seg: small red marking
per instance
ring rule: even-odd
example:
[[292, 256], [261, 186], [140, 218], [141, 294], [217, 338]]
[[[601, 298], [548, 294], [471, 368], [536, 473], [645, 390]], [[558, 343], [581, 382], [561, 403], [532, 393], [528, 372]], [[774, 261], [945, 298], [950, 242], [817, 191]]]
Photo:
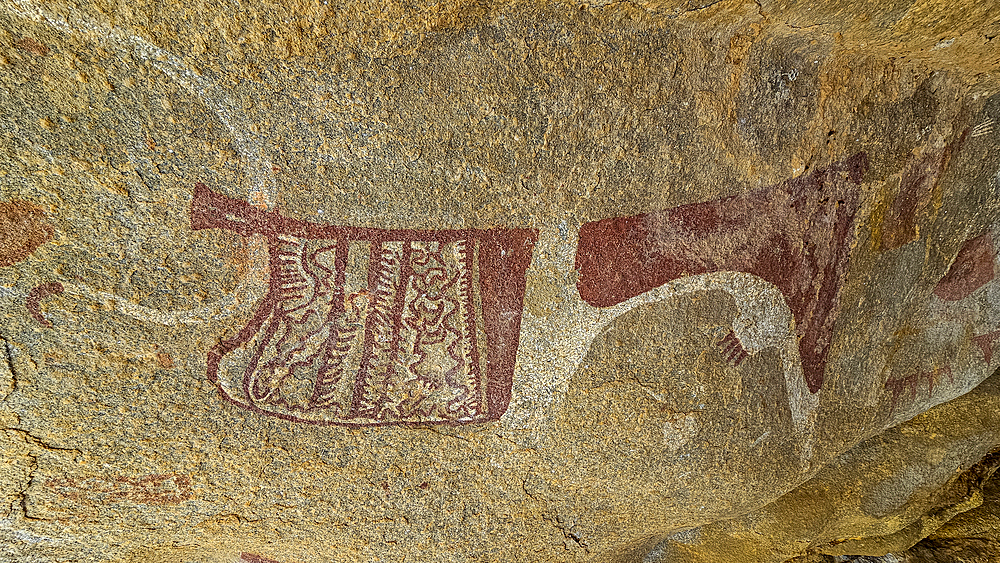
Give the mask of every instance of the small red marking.
[[51, 282], [39, 285], [32, 289], [26, 299], [26, 307], [32, 317], [42, 326], [48, 328], [52, 328], [52, 323], [41, 314], [40, 307], [40, 301], [50, 296], [62, 293], [64, 289], [61, 283], [55, 282]]
[[890, 413], [894, 412], [898, 404], [900, 398], [904, 390], [909, 389], [911, 402], [916, 399], [918, 388], [921, 382], [926, 382], [928, 390], [927, 395], [928, 399], [932, 396], [935, 385], [939, 383], [942, 375], [947, 374], [951, 383], [954, 383], [954, 377], [949, 365], [926, 372], [916, 372], [901, 378], [888, 378], [884, 386], [885, 389], [892, 392]]
[[159, 366], [166, 369], [170, 369], [174, 367], [174, 363], [172, 357], [166, 353], [158, 352], [155, 354], [157, 362]]
[[16, 44], [18, 48], [32, 53], [39, 56], [43, 56], [49, 53], [49, 48], [33, 38], [25, 36], [20, 39]]
[[730, 331], [723, 337], [715, 343], [724, 359], [733, 366], [739, 366], [750, 356], [745, 349], [734, 331]]
[[240, 560], [245, 563], [280, 563], [279, 561], [258, 555], [252, 553], [244, 552], [240, 555]]
[[985, 363], [989, 365], [992, 361], [992, 344], [1000, 335], [1000, 330], [999, 330], [971, 338], [973, 342], [978, 345], [983, 353]]
[[167, 474], [154, 474], [138, 478], [120, 477], [101, 477], [49, 479], [44, 483], [62, 497], [95, 503], [102, 503], [126, 500], [141, 504], [166, 505], [174, 505], [191, 498], [191, 479], [189, 475]]
[[991, 233], [986, 233], [965, 242], [947, 273], [939, 282], [934, 290], [934, 294], [945, 301], [957, 301], [967, 297], [995, 278], [994, 255], [994, 248]]
[[[577, 287], [582, 299], [596, 307], [609, 307], [676, 279], [709, 272], [732, 271], [751, 273], [775, 285], [782, 292], [796, 320], [804, 377], [811, 392], [817, 392], [822, 385], [841, 287], [847, 269], [859, 199], [859, 184], [869, 165], [866, 153], [859, 153], [828, 168], [758, 191], [636, 216], [607, 219], [586, 224], [581, 228], [575, 266], [580, 275]], [[729, 355], [741, 362], [738, 349]]]

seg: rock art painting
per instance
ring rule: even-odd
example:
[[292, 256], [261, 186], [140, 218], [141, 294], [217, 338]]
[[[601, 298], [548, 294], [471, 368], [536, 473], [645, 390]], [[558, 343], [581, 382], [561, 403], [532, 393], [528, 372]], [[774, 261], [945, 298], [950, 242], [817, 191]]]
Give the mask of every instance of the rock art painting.
[[989, 233], [985, 233], [966, 242], [960, 250], [944, 278], [940, 280], [932, 293], [944, 301], [959, 301], [969, 296], [994, 278], [994, 251], [992, 238]]
[[52, 328], [52, 322], [45, 318], [41, 311], [41, 301], [46, 298], [58, 294], [63, 293], [64, 289], [63, 285], [58, 282], [49, 282], [34, 287], [29, 293], [25, 300], [25, 306], [31, 316], [40, 325], [47, 328]]
[[[734, 331], [730, 330], [720, 337], [715, 343], [723, 357], [732, 365], [737, 366], [742, 364], [749, 356], [748, 352], [744, 349]], [[723, 332], [719, 330], [715, 332]]]
[[[861, 152], [840, 164], [771, 187], [714, 201], [684, 205], [672, 209], [635, 216], [609, 219], [583, 225], [575, 263], [581, 275], [577, 286], [584, 301], [599, 308], [615, 305], [670, 281], [699, 274], [724, 271], [747, 272], [776, 286], [786, 299], [795, 320], [804, 377], [810, 391], [816, 393], [822, 387], [840, 289], [846, 271], [858, 204], [858, 184], [868, 165], [866, 156]], [[727, 356], [737, 360], [741, 357], [741, 343], [723, 339]]]
[[988, 364], [992, 364], [993, 352], [993, 345], [997, 338], [1000, 337], [1000, 330], [996, 330], [988, 333], [973, 337], [972, 342], [978, 346], [982, 353], [984, 361]]
[[[893, 358], [884, 385], [885, 397], [890, 412], [894, 413], [923, 399], [937, 403], [965, 393], [993, 371], [994, 344], [1000, 336], [1000, 286], [995, 275], [999, 258], [994, 238], [999, 226], [995, 224], [992, 229], [968, 239], [958, 251], [945, 275], [938, 281], [927, 301], [911, 314], [911, 320], [893, 343]], [[933, 357], [939, 364], [923, 365], [910, 363], [909, 357]], [[909, 353], [915, 349], [923, 350], [921, 354]], [[939, 353], [927, 355], [926, 350], [934, 350]]]
[[881, 211], [882, 217], [873, 222], [873, 233], [872, 240], [877, 242], [878, 249], [882, 252], [898, 248], [917, 239], [919, 235], [918, 221], [921, 216], [929, 213], [928, 209], [934, 200], [941, 176], [954, 155], [960, 150], [969, 131], [965, 131], [956, 141], [940, 149], [932, 150], [918, 156], [910, 156], [901, 173], [892, 179], [898, 182], [898, 188], [885, 209]]
[[[530, 229], [388, 230], [324, 225], [295, 220], [213, 192], [203, 185], [195, 187], [190, 220], [193, 229], [225, 228], [247, 237], [262, 235], [269, 245], [269, 290], [249, 324], [234, 337], [219, 343], [208, 355], [208, 375], [226, 399], [255, 411], [295, 421], [358, 426], [398, 424], [459, 424], [497, 420], [505, 413], [513, 395], [519, 410], [507, 423], [525, 424], [525, 411], [541, 412], [527, 403], [541, 396], [543, 405], [555, 403], [595, 335], [610, 321], [637, 306], [691, 292], [721, 290], [733, 295], [741, 311], [730, 330], [719, 330], [716, 346], [728, 362], [736, 366], [766, 347], [781, 349], [793, 418], [802, 433], [809, 433], [817, 401], [808, 396], [820, 389], [854, 224], [858, 184], [867, 167], [867, 156], [860, 154], [828, 168], [760, 191], [635, 217], [613, 218], [581, 226], [578, 236], [543, 229], [540, 252], [532, 253], [539, 233]], [[576, 293], [553, 305], [554, 313], [543, 318], [521, 313], [527, 287], [544, 285], [538, 278], [556, 270], [570, 274], [579, 271]]]
[[566, 394], [571, 376], [581, 364], [592, 340], [611, 322], [635, 308], [699, 292], [723, 291], [735, 299], [736, 315], [713, 331], [712, 344], [725, 362], [737, 368], [749, 358], [769, 348], [780, 354], [791, 416], [796, 432], [803, 437], [801, 458], [808, 459], [823, 376], [854, 231], [861, 179], [869, 167], [866, 154], [860, 153], [832, 165], [778, 185], [716, 200], [630, 217], [611, 218], [562, 229], [542, 229], [529, 275], [527, 302], [542, 302], [546, 296], [531, 293], [556, 271], [574, 271], [572, 291], [542, 314], [525, 311], [514, 386], [514, 403], [506, 419], [510, 425], [524, 428], [541, 422]]
[[933, 396], [935, 385], [941, 383], [943, 377], [947, 376], [950, 383], [954, 383], [954, 378], [950, 366], [946, 366], [922, 372], [914, 372], [902, 377], [890, 377], [885, 384], [885, 389], [891, 393], [891, 410], [895, 410], [905, 392], [909, 392], [911, 402], [916, 399], [919, 388], [925, 384], [928, 398]]
[[222, 341], [208, 353], [208, 376], [227, 400], [254, 411], [294, 421], [355, 426], [403, 424], [462, 424], [497, 420], [510, 402], [512, 376], [518, 346], [525, 277], [537, 233], [531, 229], [389, 230], [322, 225], [288, 218], [218, 194], [199, 183], [190, 209], [193, 229], [227, 228], [244, 236], [263, 235], [268, 241], [270, 259], [268, 292], [248, 325], [232, 338]]
[[20, 50], [39, 56], [44, 56], [48, 54], [50, 50], [47, 46], [41, 43], [34, 38], [25, 36], [15, 42], [15, 46]]
[[171, 474], [154, 474], [136, 478], [117, 476], [110, 477], [68, 478], [49, 479], [44, 482], [45, 486], [62, 497], [86, 504], [100, 505], [110, 502], [126, 501], [139, 504], [156, 505], [175, 505], [192, 498], [191, 478], [187, 475]]
[[43, 244], [51, 239], [55, 233], [54, 229], [46, 220], [43, 210], [38, 206], [28, 202], [20, 201], [0, 202], [0, 267], [11, 266], [23, 260], [32, 254]]

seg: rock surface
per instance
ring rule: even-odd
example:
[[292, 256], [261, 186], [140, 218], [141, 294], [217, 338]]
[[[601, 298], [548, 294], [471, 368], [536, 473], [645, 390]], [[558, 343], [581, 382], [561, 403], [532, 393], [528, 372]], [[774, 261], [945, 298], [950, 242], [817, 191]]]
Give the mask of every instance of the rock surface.
[[0, 5], [0, 439], [0, 556], [16, 561], [725, 561], [879, 555], [927, 541], [959, 541], [991, 513], [976, 507], [998, 440], [996, 381], [1000, 341], [1000, 10], [989, 1], [958, 7], [942, 2], [675, 2], [583, 3], [208, 2], [193, 4], [16, 1]]
[[996, 481], [990, 481], [1000, 463], [1000, 433], [996, 415], [1000, 392], [1000, 376], [994, 375], [967, 395], [923, 413], [854, 447], [818, 472], [812, 479], [769, 505], [735, 519], [717, 522], [675, 534], [655, 548], [648, 560], [670, 562], [721, 561], [783, 562], [805, 553], [813, 560], [818, 561], [853, 555], [874, 556], [897, 554], [901, 561], [905, 552], [930, 534], [932, 540], [967, 539], [990, 539], [974, 522], [981, 523], [993, 504], [983, 500], [993, 494]]

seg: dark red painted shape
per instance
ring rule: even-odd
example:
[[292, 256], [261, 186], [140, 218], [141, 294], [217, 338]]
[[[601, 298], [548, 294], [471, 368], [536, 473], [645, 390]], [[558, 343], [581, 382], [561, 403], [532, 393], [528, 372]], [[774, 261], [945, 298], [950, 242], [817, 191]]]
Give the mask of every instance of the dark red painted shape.
[[32, 254], [43, 244], [52, 239], [56, 229], [46, 220], [45, 213], [41, 207], [32, 203], [23, 201], [0, 201], [0, 268], [13, 265], [25, 259]]
[[890, 413], [895, 412], [902, 394], [904, 390], [909, 389], [911, 401], [916, 399], [918, 386], [923, 382], [927, 382], [927, 397], [932, 398], [934, 387], [941, 379], [941, 375], [948, 375], [950, 383], [954, 384], [954, 379], [950, 364], [946, 366], [925, 372], [915, 372], [904, 377], [900, 378], [890, 378], [885, 381], [884, 388], [892, 392], [890, 408]]
[[901, 246], [917, 239], [919, 234], [918, 221], [920, 214], [925, 213], [933, 198], [933, 192], [951, 159], [963, 146], [969, 132], [966, 128], [957, 139], [942, 149], [930, 151], [920, 156], [910, 156], [900, 177], [899, 190], [881, 223], [881, 232], [879, 242], [879, 249], [884, 252]]
[[[197, 183], [190, 211], [192, 229], [223, 228], [247, 236], [258, 234], [268, 238], [270, 249], [270, 289], [247, 326], [234, 338], [220, 342], [208, 353], [208, 376], [219, 388], [220, 394], [228, 401], [263, 414], [300, 422], [354, 426], [425, 424], [464, 424], [469, 422], [402, 422], [389, 419], [378, 422], [351, 422], [352, 418], [367, 419], [379, 416], [372, 409], [370, 399], [366, 407], [360, 402], [373, 394], [386, 393], [384, 376], [369, 369], [374, 347], [381, 346], [367, 322], [360, 366], [353, 375], [355, 392], [349, 408], [335, 421], [320, 421], [260, 408], [257, 404], [228, 394], [219, 382], [219, 363], [224, 356], [263, 333], [265, 342], [275, 338], [275, 317], [283, 316], [282, 303], [290, 298], [288, 286], [303, 281], [283, 273], [280, 236], [337, 241], [362, 241], [371, 243], [372, 253], [368, 274], [370, 285], [374, 286], [380, 273], [377, 249], [385, 243], [396, 242], [404, 243], [402, 278], [413, 277], [412, 248], [414, 243], [473, 241], [478, 245], [478, 261], [473, 263], [471, 253], [463, 258], [465, 266], [476, 271], [483, 319], [466, 319], [474, 325], [481, 322], [486, 342], [485, 413], [470, 422], [496, 421], [506, 410], [510, 400], [513, 374], [520, 333], [520, 323], [526, 279], [525, 275], [538, 232], [531, 229], [473, 229], [451, 230], [381, 229], [325, 225], [298, 220], [255, 208], [248, 204], [213, 192], [203, 184]], [[398, 337], [402, 322], [405, 288], [384, 295], [372, 294], [370, 298], [392, 300], [391, 308], [373, 313], [383, 325], [392, 325], [393, 340], [387, 345], [393, 358], [403, 354]], [[342, 314], [349, 300], [344, 297], [344, 275], [347, 247], [342, 243], [337, 249], [332, 286], [325, 291], [335, 294], [332, 310]], [[246, 396], [260, 396], [268, 390], [256, 388], [251, 382], [251, 371], [267, 361], [258, 351], [252, 358], [243, 383]], [[472, 369], [479, 370], [475, 341], [478, 336], [474, 328], [467, 338], [472, 341]], [[342, 377], [331, 372], [317, 375], [315, 398], [321, 394], [322, 377]], [[464, 304], [473, 315], [477, 311], [471, 295], [466, 295]], [[327, 343], [333, 351], [344, 345], [332, 337]], [[294, 369], [295, 363], [278, 367]]]
[[25, 36], [16, 42], [16, 46], [21, 49], [39, 56], [43, 56], [48, 54], [50, 50], [47, 46], [41, 43], [32, 37]]
[[1000, 338], [1000, 330], [999, 330], [973, 337], [972, 340], [981, 350], [986, 364], [991, 364], [993, 351], [992, 345], [997, 338]]
[[64, 287], [59, 282], [51, 282], [49, 283], [41, 284], [33, 288], [29, 293], [26, 299], [25, 305], [31, 316], [42, 326], [48, 328], [52, 328], [52, 323], [42, 315], [40, 308], [40, 302], [47, 297], [59, 294], [64, 291]]
[[579, 295], [588, 303], [598, 307], [609, 307], [676, 279], [709, 272], [736, 271], [753, 274], [779, 287], [795, 317], [805, 380], [812, 393], [821, 388], [840, 290], [847, 267], [858, 205], [859, 184], [869, 165], [866, 153], [859, 153], [828, 168], [763, 189], [708, 202], [683, 205], [676, 208], [629, 217], [607, 219], [586, 224], [580, 231], [576, 262]]
[[733, 331], [729, 331], [724, 337], [716, 342], [716, 345], [719, 349], [720, 353], [727, 362], [734, 366], [740, 366], [749, 356], [736, 335]]
[[960, 250], [947, 273], [939, 282], [934, 290], [934, 294], [945, 301], [957, 301], [967, 297], [994, 278], [994, 250], [992, 238], [990, 233], [985, 233], [967, 241]]

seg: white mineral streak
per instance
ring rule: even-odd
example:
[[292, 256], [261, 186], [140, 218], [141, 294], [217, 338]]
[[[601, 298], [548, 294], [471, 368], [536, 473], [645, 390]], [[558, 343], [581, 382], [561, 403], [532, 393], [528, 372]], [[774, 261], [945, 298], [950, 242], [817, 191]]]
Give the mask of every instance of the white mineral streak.
[[698, 433], [699, 425], [696, 417], [692, 412], [687, 414], [670, 419], [663, 423], [662, 427], [663, 437], [663, 444], [671, 454], [676, 453]]
[[72, 536], [54, 537], [36, 534], [26, 530], [18, 529], [8, 526], [12, 519], [4, 519], [0, 524], [5, 525], [4, 527], [11, 530], [15, 538], [22, 542], [33, 544], [49, 544], [54, 545], [79, 544], [78, 540]]
[[[523, 314], [520, 344], [514, 376], [512, 402], [503, 420], [509, 428], [530, 428], [541, 424], [561, 402], [567, 391], [570, 379], [581, 363], [593, 340], [610, 322], [638, 306], [674, 298], [694, 292], [720, 290], [729, 293], [736, 301], [738, 312], [731, 327], [748, 353], [754, 355], [767, 348], [775, 348], [781, 355], [793, 424], [804, 441], [803, 459], [809, 457], [819, 395], [809, 392], [804, 379], [792, 314], [783, 296], [776, 286], [752, 274], [726, 271], [691, 276], [673, 281], [615, 306], [597, 309], [582, 301], [572, 280], [560, 280], [562, 300], [547, 314], [536, 317], [528, 306]], [[551, 287], [554, 272], [574, 272], [577, 232], [560, 235], [559, 229], [542, 229], [528, 273], [526, 303], [530, 304], [540, 299], [532, 294], [545, 286]]]
[[[274, 206], [276, 187], [271, 162], [262, 155], [261, 144], [245, 114], [232, 102], [221, 88], [193, 70], [175, 55], [117, 27], [107, 26], [79, 17], [68, 20], [52, 13], [28, 0], [14, 0], [0, 6], [12, 15], [48, 25], [66, 34], [83, 36], [96, 40], [106, 47], [124, 54], [132, 54], [148, 62], [199, 99], [211, 110], [232, 134], [236, 148], [243, 154], [250, 166], [248, 173], [251, 183], [247, 199], [252, 204], [269, 208]], [[164, 325], [193, 324], [225, 318], [253, 305], [264, 295], [267, 285], [267, 254], [266, 243], [262, 237], [253, 237], [248, 242], [249, 265], [248, 274], [231, 292], [204, 306], [185, 310], [164, 311], [139, 305], [121, 296], [99, 290], [83, 283], [63, 283], [65, 290], [73, 295], [113, 304], [117, 311], [143, 321]]]
[[992, 131], [992, 129], [994, 122], [993, 118], [988, 117], [987, 118], [975, 126], [972, 130], [971, 138], [974, 138], [989, 135]]

